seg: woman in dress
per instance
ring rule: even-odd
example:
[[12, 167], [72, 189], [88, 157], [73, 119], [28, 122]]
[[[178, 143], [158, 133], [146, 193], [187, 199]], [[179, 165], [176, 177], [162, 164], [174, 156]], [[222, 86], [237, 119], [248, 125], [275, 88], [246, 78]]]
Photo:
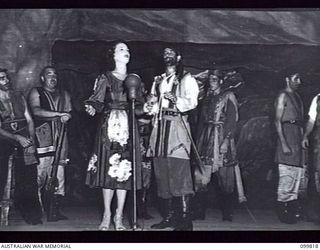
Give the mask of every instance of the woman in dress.
[[[124, 81], [127, 75], [127, 65], [130, 59], [130, 53], [127, 45], [121, 41], [117, 41], [108, 52], [108, 57], [113, 65], [113, 70], [101, 75], [95, 80], [94, 93], [85, 101], [86, 111], [89, 115], [94, 116], [97, 112], [101, 115], [96, 137], [94, 152], [89, 162], [88, 173], [86, 183], [92, 187], [98, 187], [102, 189], [104, 204], [104, 213], [99, 229], [104, 231], [109, 230], [112, 216], [111, 203], [115, 192], [117, 196], [117, 208], [113, 220], [116, 231], [126, 230], [122, 222], [124, 206], [128, 190], [132, 190], [132, 172], [130, 152], [131, 152], [131, 146], [129, 132], [129, 104], [125, 90]], [[141, 160], [139, 144], [137, 142], [136, 149], [137, 169], [136, 173], [137, 181], [137, 189], [141, 189]], [[139, 112], [139, 105], [137, 105], [136, 112]], [[137, 132], [135, 136], [139, 139]]]

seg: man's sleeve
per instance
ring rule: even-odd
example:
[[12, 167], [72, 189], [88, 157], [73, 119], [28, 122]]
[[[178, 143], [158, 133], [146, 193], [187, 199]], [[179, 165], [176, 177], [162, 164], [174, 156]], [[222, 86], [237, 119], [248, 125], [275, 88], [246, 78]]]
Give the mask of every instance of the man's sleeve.
[[191, 110], [197, 107], [198, 101], [199, 88], [197, 83], [195, 79], [191, 75], [187, 75], [185, 79], [184, 86], [184, 90], [181, 96], [178, 96], [177, 99], [176, 105], [179, 111], [184, 112]]
[[315, 96], [312, 101], [310, 106], [308, 114], [310, 119], [313, 121], [317, 120], [316, 119], [317, 113], [317, 102], [319, 95], [319, 94]]

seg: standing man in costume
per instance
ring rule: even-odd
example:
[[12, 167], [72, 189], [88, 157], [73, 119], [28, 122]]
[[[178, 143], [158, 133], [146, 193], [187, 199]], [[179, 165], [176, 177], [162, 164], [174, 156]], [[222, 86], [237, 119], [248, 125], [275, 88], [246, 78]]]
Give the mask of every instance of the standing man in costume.
[[41, 217], [41, 209], [37, 195], [37, 160], [35, 156], [35, 148], [34, 144], [35, 138], [33, 121], [29, 112], [26, 101], [21, 92], [12, 90], [10, 81], [6, 69], [0, 69], [0, 199], [2, 199], [4, 189], [8, 176], [8, 168], [10, 164], [14, 163], [15, 181], [15, 192], [14, 197], [16, 206], [20, 211], [25, 221], [29, 224], [42, 224]]
[[280, 92], [276, 99], [275, 106], [275, 124], [278, 136], [275, 161], [278, 165], [279, 173], [279, 179], [277, 195], [277, 200], [279, 203], [279, 213], [278, 215], [281, 222], [291, 224], [296, 223], [299, 216], [298, 207], [299, 209], [298, 198], [305, 194], [306, 184], [306, 151], [302, 148], [303, 128], [303, 120], [304, 116], [303, 105], [300, 97], [296, 91], [302, 83], [299, 73], [297, 73], [287, 75], [286, 80], [286, 88]]
[[[155, 77], [151, 91], [150, 97], [144, 107], [145, 112], [153, 116], [153, 128], [150, 139], [147, 155], [153, 157], [154, 168], [157, 185], [158, 196], [164, 200], [165, 215], [163, 219], [160, 223], [152, 225], [151, 228], [156, 229], [161, 229], [171, 227], [178, 231], [189, 230], [193, 230], [192, 221], [190, 215], [190, 196], [194, 193], [191, 173], [190, 160], [190, 154], [191, 142], [188, 136], [188, 131], [190, 135], [190, 127], [187, 118], [186, 112], [196, 108], [199, 89], [196, 81], [189, 72], [184, 71], [181, 61], [182, 58], [180, 52], [173, 48], [169, 47], [164, 49], [163, 55], [163, 59], [165, 66], [165, 73]], [[173, 206], [173, 198], [177, 198], [179, 204], [176, 211]]]
[[[58, 139], [67, 130], [61, 131], [62, 123], [67, 123], [71, 117], [71, 100], [68, 92], [58, 89], [58, 79], [56, 69], [52, 66], [46, 66], [42, 71], [40, 77], [42, 83], [42, 87], [37, 87], [32, 89], [29, 96], [29, 103], [33, 114], [35, 118], [37, 143], [37, 151], [40, 162], [38, 166], [38, 186], [39, 198], [41, 202], [41, 192], [51, 174], [54, 157]], [[68, 218], [59, 212], [60, 206], [62, 198], [65, 194], [65, 182], [64, 169], [67, 163], [68, 146], [67, 137], [65, 134], [63, 139], [57, 174], [58, 186], [57, 190], [52, 201], [54, 204], [52, 213], [47, 213], [47, 221], [53, 221], [64, 220]]]
[[236, 96], [230, 91], [222, 91], [222, 84], [224, 83], [222, 71], [218, 70], [209, 70], [208, 75], [207, 91], [204, 98], [201, 103], [197, 131], [197, 148], [204, 166], [202, 175], [196, 168], [195, 173], [196, 190], [198, 191], [194, 199], [196, 208], [194, 216], [195, 219], [204, 219], [206, 202], [204, 198], [204, 190], [206, 190], [206, 186], [210, 181], [213, 173], [213, 183], [217, 191], [218, 200], [221, 207], [223, 220], [232, 221], [234, 196], [235, 180], [236, 152], [234, 139], [234, 135], [238, 118], [238, 110]]
[[308, 137], [312, 131], [314, 131], [312, 141], [313, 148], [312, 161], [312, 175], [314, 178], [314, 182], [316, 194], [316, 209], [315, 209], [318, 213], [317, 223], [320, 223], [320, 114], [320, 97], [319, 99], [320, 94], [317, 94], [313, 99], [310, 106], [308, 114], [309, 116], [307, 123], [305, 132], [303, 136], [302, 147], [306, 150], [309, 146], [309, 142]]

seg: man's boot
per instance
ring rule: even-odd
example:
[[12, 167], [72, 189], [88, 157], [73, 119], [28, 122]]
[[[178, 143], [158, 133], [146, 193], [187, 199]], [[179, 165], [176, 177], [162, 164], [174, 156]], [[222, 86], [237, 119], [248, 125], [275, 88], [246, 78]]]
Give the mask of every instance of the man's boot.
[[61, 215], [60, 208], [62, 197], [62, 195], [57, 195], [55, 194], [51, 200], [51, 204], [49, 204], [49, 207], [47, 211], [47, 221], [51, 222], [61, 220], [67, 220], [68, 218], [62, 214]]
[[203, 192], [199, 192], [193, 197], [192, 202], [192, 219], [195, 220], [205, 220], [205, 212], [206, 208], [205, 199], [205, 193]]
[[294, 204], [291, 202], [279, 202], [278, 207], [278, 215], [279, 219], [282, 223], [291, 224], [295, 224], [297, 221], [295, 210], [296, 210]]
[[174, 221], [174, 215], [173, 202], [173, 198], [169, 198], [171, 199], [165, 199], [163, 200], [164, 206], [164, 213], [165, 215], [163, 219], [160, 223], [154, 224], [150, 227], [153, 229], [163, 229], [171, 227], [174, 227], [175, 222]]
[[153, 218], [154, 217], [150, 215], [147, 210], [146, 197], [146, 191], [148, 191], [144, 188], [140, 191], [141, 193], [137, 196], [139, 197], [138, 206], [138, 218], [142, 218], [146, 220], [149, 220]]
[[180, 215], [178, 221], [174, 230], [175, 231], [193, 231], [193, 226], [191, 216], [191, 200], [190, 196], [186, 195], [181, 197], [181, 201]]
[[222, 220], [225, 221], [230, 221], [230, 223], [233, 219], [233, 194], [225, 194], [223, 198], [222, 211]]
[[68, 217], [62, 214], [60, 210], [63, 199], [63, 196], [61, 195], [56, 195], [58, 196], [58, 200], [57, 198], [58, 202], [57, 211], [59, 221], [60, 220], [68, 220]]

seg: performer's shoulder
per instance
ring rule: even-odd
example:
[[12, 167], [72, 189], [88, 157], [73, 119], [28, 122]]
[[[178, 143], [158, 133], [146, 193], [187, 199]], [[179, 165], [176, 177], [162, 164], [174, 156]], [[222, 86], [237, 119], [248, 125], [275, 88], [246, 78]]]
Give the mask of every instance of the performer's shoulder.
[[283, 99], [287, 97], [288, 96], [288, 92], [284, 89], [282, 90], [281, 90], [277, 93], [276, 98], [277, 99], [282, 98]]
[[182, 79], [185, 81], [194, 81], [196, 84], [196, 79], [190, 72], [186, 71], [184, 71], [183, 74]]
[[157, 85], [158, 84], [162, 81], [165, 76], [165, 73], [162, 74], [154, 76], [154, 81]]

